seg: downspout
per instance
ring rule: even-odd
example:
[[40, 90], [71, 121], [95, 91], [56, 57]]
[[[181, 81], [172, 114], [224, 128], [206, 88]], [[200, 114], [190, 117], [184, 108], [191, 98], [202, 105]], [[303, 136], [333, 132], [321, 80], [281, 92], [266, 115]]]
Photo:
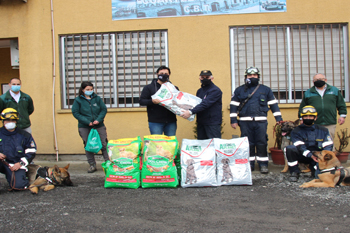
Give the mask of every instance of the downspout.
[[56, 73], [55, 69], [56, 65], [56, 62], [55, 57], [56, 59], [55, 50], [55, 38], [54, 25], [53, 6], [53, 0], [50, 1], [51, 9], [51, 22], [52, 40], [52, 52], [53, 56], [52, 71], [53, 87], [52, 96], [52, 106], [53, 122], [54, 138], [55, 144], [56, 158], [57, 162], [59, 160], [58, 149], [57, 136], [56, 127], [55, 108], [55, 80], [56, 76], [55, 73]]

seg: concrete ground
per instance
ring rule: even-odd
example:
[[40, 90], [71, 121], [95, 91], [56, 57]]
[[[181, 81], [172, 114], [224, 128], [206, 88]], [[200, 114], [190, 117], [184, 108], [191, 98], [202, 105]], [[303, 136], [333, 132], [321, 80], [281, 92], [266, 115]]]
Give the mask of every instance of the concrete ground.
[[[63, 157], [59, 162], [38, 156], [35, 163], [45, 166], [52, 166], [56, 164], [61, 167], [70, 163], [70, 173], [74, 186], [64, 187], [57, 187], [53, 190], [34, 195], [27, 191], [8, 192], [8, 186], [3, 174], [0, 174], [0, 232], [7, 232], [127, 232], [255, 232], [349, 232], [350, 216], [350, 187], [323, 188], [319, 189], [315, 188], [303, 189], [298, 187], [304, 182], [311, 180], [308, 174], [303, 174], [297, 183], [289, 183], [287, 174], [281, 174], [282, 166], [269, 164], [270, 174], [262, 175], [257, 170], [253, 172], [253, 186], [227, 186], [203, 188], [117, 189], [104, 189], [104, 174], [100, 165], [102, 161], [98, 161], [98, 171], [91, 174], [87, 173], [88, 165], [82, 156], [75, 156], [75, 161], [68, 157]], [[344, 166], [350, 166], [349, 161]]]

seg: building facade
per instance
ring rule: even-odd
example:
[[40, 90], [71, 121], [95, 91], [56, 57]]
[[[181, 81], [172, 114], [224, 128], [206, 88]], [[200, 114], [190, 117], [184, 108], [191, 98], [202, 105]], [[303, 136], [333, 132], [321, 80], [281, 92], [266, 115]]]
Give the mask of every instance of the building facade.
[[[70, 110], [81, 82], [88, 80], [94, 83], [96, 93], [103, 98], [108, 110], [105, 122], [109, 139], [143, 136], [149, 134], [146, 109], [137, 103], [143, 86], [155, 78], [155, 70], [161, 65], [168, 65], [171, 70], [170, 80], [184, 92], [195, 94], [200, 85], [198, 77], [201, 70], [208, 69], [212, 71], [215, 83], [223, 92], [223, 139], [241, 134], [230, 127], [229, 106], [232, 92], [237, 86], [242, 85], [244, 78], [244, 69], [249, 66], [258, 66], [262, 73], [261, 79], [264, 84], [271, 87], [279, 101], [284, 120], [295, 120], [303, 92], [313, 85], [311, 80], [315, 73], [325, 73], [329, 83], [341, 89], [349, 107], [349, 15], [341, 13], [350, 3], [346, 0], [331, 1], [308, 0], [267, 1], [249, 0], [211, 1], [183, 0], [139, 0], [135, 1], [119, 0], [80, 1], [62, 0], [41, 1], [0, 0], [0, 79], [3, 91], [7, 90], [7, 84], [12, 77], [19, 77], [22, 81], [22, 90], [34, 99], [35, 110], [31, 117], [33, 134], [40, 154], [83, 154], [82, 141], [78, 133], [77, 122]], [[195, 124], [179, 117], [177, 135], [180, 142], [184, 138], [194, 138], [193, 128]], [[269, 113], [269, 146], [273, 146], [273, 133], [274, 117]], [[338, 129], [350, 126], [349, 120]]]

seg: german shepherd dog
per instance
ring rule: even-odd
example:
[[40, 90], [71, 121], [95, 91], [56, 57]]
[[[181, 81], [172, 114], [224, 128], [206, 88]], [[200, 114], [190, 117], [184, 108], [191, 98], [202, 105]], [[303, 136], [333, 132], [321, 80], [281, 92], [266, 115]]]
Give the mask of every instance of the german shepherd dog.
[[336, 156], [332, 151], [322, 150], [324, 151], [316, 151], [312, 153], [318, 160], [318, 165], [320, 170], [320, 174], [318, 174], [319, 179], [314, 179], [299, 186], [303, 188], [314, 187], [335, 187], [336, 185], [343, 186], [350, 186], [350, 167], [346, 168], [342, 167], [340, 162]]
[[27, 174], [29, 181], [29, 185], [30, 183], [29, 189], [33, 194], [37, 194], [40, 188], [41, 190], [47, 191], [51, 190], [55, 188], [55, 186], [60, 185], [72, 186], [73, 184], [71, 180], [70, 179], [70, 175], [68, 171], [69, 166], [70, 164], [62, 168], [60, 168], [56, 165], [53, 167], [42, 167], [39, 165], [33, 164], [31, 164], [27, 166], [28, 170]]
[[[292, 142], [290, 136], [292, 131], [299, 125], [300, 121], [298, 118], [296, 121], [286, 121], [281, 124], [282, 139], [281, 148], [284, 154], [285, 164], [285, 165], [281, 173], [284, 173], [288, 171], [288, 162], [286, 156], [285, 148], [289, 145], [292, 145]], [[307, 165], [303, 164], [304, 163], [299, 163], [299, 166], [301, 170], [302, 173], [310, 172], [310, 170]]]

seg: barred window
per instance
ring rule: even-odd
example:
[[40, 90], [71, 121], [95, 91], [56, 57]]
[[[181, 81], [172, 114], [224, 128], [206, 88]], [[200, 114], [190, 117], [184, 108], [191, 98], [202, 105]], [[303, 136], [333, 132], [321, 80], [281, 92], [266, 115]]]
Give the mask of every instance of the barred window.
[[246, 26], [239, 26], [230, 28], [231, 62], [232, 90], [244, 83], [244, 71], [246, 67], [255, 66], [259, 68], [261, 72], [261, 82], [271, 88], [280, 103], [297, 103], [301, 101], [304, 92], [308, 89], [313, 86], [312, 78], [317, 73], [324, 73], [329, 84], [335, 86], [341, 90], [346, 100], [349, 101], [348, 68], [348, 33], [347, 24], [318, 24], [316, 25]]
[[61, 58], [63, 97], [62, 108], [70, 108], [79, 92], [80, 85], [82, 81], [91, 81], [94, 85], [94, 91], [101, 97], [108, 108], [139, 107], [139, 97], [143, 87], [151, 81], [155, 76], [155, 70], [162, 65], [168, 65], [167, 46], [167, 31], [139, 31], [135, 32], [123, 32], [94, 34], [72, 35], [61, 35]]

